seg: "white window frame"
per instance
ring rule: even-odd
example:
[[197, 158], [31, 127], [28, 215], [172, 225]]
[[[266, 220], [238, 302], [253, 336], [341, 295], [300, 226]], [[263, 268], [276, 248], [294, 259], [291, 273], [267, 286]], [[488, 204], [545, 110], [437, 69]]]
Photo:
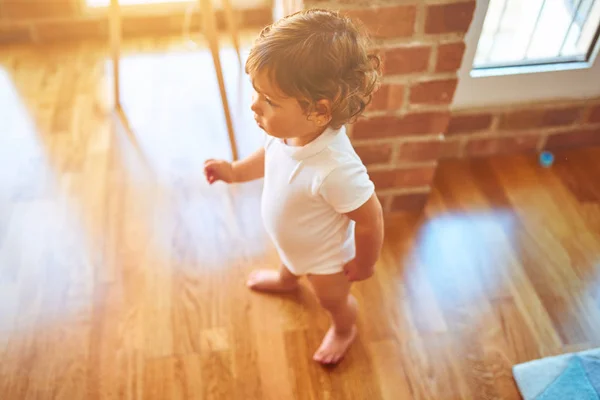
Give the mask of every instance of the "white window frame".
[[512, 67], [478, 70], [473, 70], [473, 64], [480, 35], [482, 31], [490, 0], [477, 0], [474, 17], [469, 30], [465, 37], [466, 48], [461, 67], [458, 72], [459, 81], [452, 106], [453, 109], [464, 109], [532, 102], [600, 97], [600, 39], [596, 42], [590, 62], [552, 64], [535, 66]]

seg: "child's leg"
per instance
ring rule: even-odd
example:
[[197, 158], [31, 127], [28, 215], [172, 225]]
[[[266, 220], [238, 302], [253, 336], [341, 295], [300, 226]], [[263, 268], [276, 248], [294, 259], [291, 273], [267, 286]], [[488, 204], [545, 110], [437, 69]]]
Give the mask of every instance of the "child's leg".
[[343, 272], [330, 275], [309, 275], [308, 278], [318, 298], [320, 303], [330, 314], [332, 321], [332, 325], [323, 340], [321, 345], [314, 355], [314, 360], [325, 364], [334, 364], [341, 360], [350, 345], [356, 336], [356, 328], [355, 324], [357, 312], [357, 306], [356, 301], [350, 293], [351, 284], [346, 277]]
[[256, 270], [251, 273], [247, 281], [247, 286], [254, 290], [270, 292], [285, 292], [295, 290], [298, 286], [298, 277], [294, 275], [282, 264], [279, 271], [273, 270]]

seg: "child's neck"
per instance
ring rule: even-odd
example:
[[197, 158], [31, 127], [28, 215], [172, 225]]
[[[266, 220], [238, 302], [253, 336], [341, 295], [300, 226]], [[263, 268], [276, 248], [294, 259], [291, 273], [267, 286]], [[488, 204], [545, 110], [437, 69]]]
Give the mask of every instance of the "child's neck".
[[324, 127], [313, 133], [297, 137], [285, 139], [285, 143], [290, 146], [299, 147], [305, 146], [313, 141], [323, 134], [328, 127]]

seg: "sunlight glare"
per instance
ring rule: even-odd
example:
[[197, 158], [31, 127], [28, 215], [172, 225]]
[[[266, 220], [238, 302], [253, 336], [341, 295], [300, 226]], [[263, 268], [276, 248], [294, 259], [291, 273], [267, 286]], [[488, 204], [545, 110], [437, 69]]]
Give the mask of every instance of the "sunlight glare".
[[[46, 132], [40, 132], [18, 88], [19, 82], [14, 83], [9, 71], [0, 68], [0, 120], [2, 124], [0, 139], [0, 331], [22, 331], [32, 329], [48, 321], [69, 318], [89, 311], [93, 293], [93, 274], [86, 233], [82, 226], [79, 214], [66, 193], [61, 192], [58, 177], [63, 178], [66, 174], [62, 174], [52, 162], [50, 140], [44, 141]], [[69, 292], [69, 299], [64, 297]]]

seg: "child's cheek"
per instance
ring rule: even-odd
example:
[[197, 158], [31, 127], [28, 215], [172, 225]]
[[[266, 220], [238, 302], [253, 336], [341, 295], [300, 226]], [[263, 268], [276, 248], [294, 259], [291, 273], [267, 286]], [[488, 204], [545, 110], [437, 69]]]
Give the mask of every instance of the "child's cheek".
[[263, 121], [263, 125], [264, 123], [265, 128], [269, 128], [273, 127], [273, 118], [269, 115], [265, 115]]

